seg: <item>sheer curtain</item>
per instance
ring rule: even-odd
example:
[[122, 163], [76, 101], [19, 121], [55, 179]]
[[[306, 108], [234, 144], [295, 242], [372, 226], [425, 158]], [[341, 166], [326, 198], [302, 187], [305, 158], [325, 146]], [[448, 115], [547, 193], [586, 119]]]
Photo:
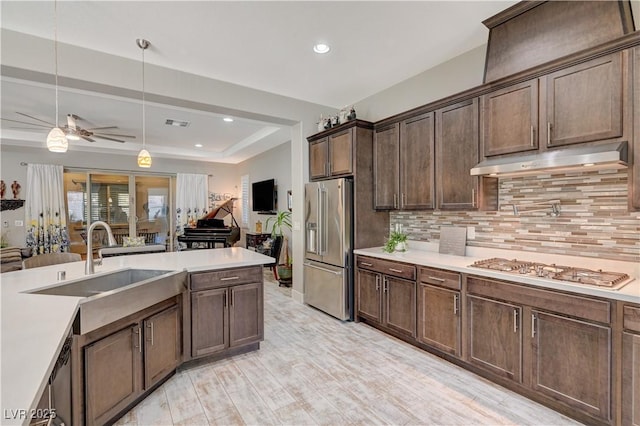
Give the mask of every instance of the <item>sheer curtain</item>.
[[[178, 173], [176, 181], [176, 237], [183, 234], [184, 227], [189, 224], [193, 224], [208, 211], [208, 176], [205, 174], [196, 174]], [[176, 239], [176, 247], [181, 248]]]
[[59, 165], [37, 164], [27, 164], [27, 182], [25, 202], [25, 220], [27, 228], [26, 239], [26, 246], [32, 248], [34, 254], [65, 252], [69, 250], [69, 237], [67, 228], [63, 181], [63, 166]]

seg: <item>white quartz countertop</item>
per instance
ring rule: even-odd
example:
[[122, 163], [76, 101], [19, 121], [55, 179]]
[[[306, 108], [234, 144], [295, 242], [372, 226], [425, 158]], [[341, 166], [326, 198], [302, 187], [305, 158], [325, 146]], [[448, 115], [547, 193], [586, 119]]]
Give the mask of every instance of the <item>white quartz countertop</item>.
[[[599, 259], [507, 250], [466, 247], [467, 252], [465, 256], [457, 256], [438, 253], [438, 244], [409, 241], [409, 249], [405, 252], [386, 253], [379, 247], [353, 250], [355, 254], [415, 264], [421, 266], [431, 267], [526, 284], [538, 287], [572, 292], [578, 294], [594, 296], [640, 304], [640, 264], [636, 263]], [[470, 266], [476, 261], [494, 257], [523, 260], [593, 269], [600, 269], [608, 271], [625, 273], [634, 279], [619, 290], [611, 290], [604, 287], [576, 284], [560, 281], [479, 268]]]
[[[85, 265], [82, 261], [5, 273], [0, 276], [0, 292], [1, 366], [0, 390], [2, 410], [1, 425], [29, 423], [19, 410], [23, 410], [28, 414], [35, 406], [46, 385], [49, 376], [66, 337], [69, 333], [82, 297], [32, 294], [26, 292], [64, 282], [57, 280], [58, 271], [66, 271], [66, 281], [83, 278]], [[129, 268], [156, 269], [192, 272], [267, 264], [275, 262], [273, 258], [242, 248], [227, 248], [146, 254], [105, 258], [102, 266], [95, 266], [96, 275], [103, 273]]]

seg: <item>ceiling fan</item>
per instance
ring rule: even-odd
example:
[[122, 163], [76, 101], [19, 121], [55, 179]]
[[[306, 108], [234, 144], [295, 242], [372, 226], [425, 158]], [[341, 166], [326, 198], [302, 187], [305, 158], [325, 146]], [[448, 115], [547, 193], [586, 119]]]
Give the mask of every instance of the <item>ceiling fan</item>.
[[[69, 140], [75, 140], [83, 139], [89, 142], [95, 142], [95, 138], [107, 140], [122, 143], [126, 142], [122, 138], [131, 139], [135, 139], [135, 136], [121, 134], [105, 133], [102, 131], [110, 129], [117, 129], [117, 126], [111, 126], [87, 128], [83, 128], [78, 125], [77, 120], [84, 120], [75, 114], [67, 114], [67, 124], [61, 128]], [[33, 126], [37, 126], [36, 128], [18, 127], [13, 127], [25, 130], [37, 130], [42, 131], [49, 130], [55, 126], [55, 124], [32, 116], [24, 113], [16, 112], [16, 114], [47, 124], [46, 126], [42, 124], [2, 118], [1, 120]]]

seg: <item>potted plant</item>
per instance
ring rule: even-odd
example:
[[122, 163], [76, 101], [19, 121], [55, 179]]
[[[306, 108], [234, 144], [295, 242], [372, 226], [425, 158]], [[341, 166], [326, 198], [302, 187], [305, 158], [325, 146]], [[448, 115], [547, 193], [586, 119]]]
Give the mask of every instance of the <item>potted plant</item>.
[[288, 243], [288, 238], [284, 235], [283, 231], [285, 228], [291, 230], [292, 228], [290, 211], [280, 211], [276, 216], [268, 218], [265, 224], [267, 230], [271, 227], [271, 235], [274, 239], [280, 236], [283, 240], [282, 245], [282, 251], [284, 254], [284, 263], [279, 265], [279, 259], [276, 259], [277, 267], [277, 277], [281, 284], [284, 282], [288, 283], [291, 281], [292, 271], [292, 261], [289, 254]]
[[403, 252], [407, 250], [407, 235], [402, 231], [401, 227], [396, 226], [395, 230], [391, 232], [388, 240], [382, 250], [389, 253], [393, 253], [395, 251]]

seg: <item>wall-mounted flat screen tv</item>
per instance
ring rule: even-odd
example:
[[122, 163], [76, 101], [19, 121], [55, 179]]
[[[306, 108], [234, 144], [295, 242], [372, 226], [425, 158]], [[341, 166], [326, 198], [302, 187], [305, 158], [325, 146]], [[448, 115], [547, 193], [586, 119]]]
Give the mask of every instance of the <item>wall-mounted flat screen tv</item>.
[[273, 212], [277, 211], [277, 193], [275, 179], [261, 181], [252, 183], [252, 210], [256, 212]]

